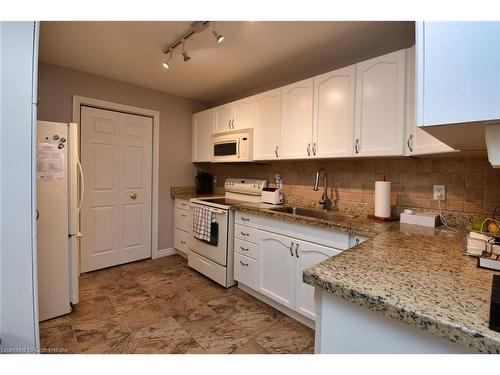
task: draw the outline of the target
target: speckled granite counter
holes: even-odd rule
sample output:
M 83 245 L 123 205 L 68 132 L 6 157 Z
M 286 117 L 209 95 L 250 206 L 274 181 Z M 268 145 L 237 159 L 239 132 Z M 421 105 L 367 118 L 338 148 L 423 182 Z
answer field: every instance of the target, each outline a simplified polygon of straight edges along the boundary
M 171 197 L 175 199 L 175 198 L 188 200 L 194 198 L 207 197 L 214 196 L 223 196 L 224 192 L 220 193 L 216 191 L 214 193 L 210 194 L 196 194 L 195 189 L 195 187 L 189 186 L 171 186 L 170 191 L 170 193 Z
M 500 334 L 488 328 L 492 276 L 496 273 L 476 267 L 476 259 L 462 255 L 464 243 L 463 234 L 397 223 L 382 223 L 362 218 L 346 219 L 337 222 L 333 222 L 271 211 L 246 205 L 234 206 L 236 210 L 334 230 L 338 230 L 371 237 L 367 241 L 304 271 L 303 278 L 306 283 L 347 300 L 433 334 L 485 353 L 500 353 Z

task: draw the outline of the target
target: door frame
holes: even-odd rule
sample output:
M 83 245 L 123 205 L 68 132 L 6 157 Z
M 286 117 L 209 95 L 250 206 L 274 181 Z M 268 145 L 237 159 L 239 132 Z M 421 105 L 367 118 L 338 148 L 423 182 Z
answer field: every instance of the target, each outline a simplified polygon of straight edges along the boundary
M 158 240 L 158 229 L 159 197 L 159 137 L 160 115 L 159 111 L 137 107 L 81 96 L 73 95 L 73 113 L 72 122 L 77 123 L 80 128 L 80 114 L 81 106 L 87 106 L 100 109 L 126 113 L 134 115 L 138 115 L 152 118 L 153 122 L 153 143 L 152 166 L 152 187 L 151 206 L 152 210 L 151 235 L 151 257 L 154 259 L 159 257 Z

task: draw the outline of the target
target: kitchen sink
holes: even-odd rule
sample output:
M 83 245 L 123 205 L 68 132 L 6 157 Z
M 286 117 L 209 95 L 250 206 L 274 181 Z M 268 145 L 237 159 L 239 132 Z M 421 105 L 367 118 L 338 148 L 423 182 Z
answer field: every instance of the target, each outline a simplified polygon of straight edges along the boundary
M 340 220 L 351 219 L 357 217 L 357 215 L 352 215 L 333 212 L 322 211 L 311 209 L 296 207 L 278 207 L 274 208 L 270 208 L 270 210 L 276 212 L 280 212 L 289 214 L 309 217 L 321 219 L 326 220 Z

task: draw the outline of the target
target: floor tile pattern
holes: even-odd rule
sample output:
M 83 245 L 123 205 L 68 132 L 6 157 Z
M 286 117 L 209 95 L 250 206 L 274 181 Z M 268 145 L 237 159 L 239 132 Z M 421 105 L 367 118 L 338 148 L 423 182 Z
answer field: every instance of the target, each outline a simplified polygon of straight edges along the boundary
M 226 289 L 188 267 L 185 260 L 177 255 L 157 259 L 140 261 L 84 274 L 80 278 L 80 301 L 68 315 L 40 323 L 40 336 L 42 352 L 59 353 L 204 353 L 245 354 L 312 353 L 314 348 L 314 331 L 292 319 L 235 287 Z

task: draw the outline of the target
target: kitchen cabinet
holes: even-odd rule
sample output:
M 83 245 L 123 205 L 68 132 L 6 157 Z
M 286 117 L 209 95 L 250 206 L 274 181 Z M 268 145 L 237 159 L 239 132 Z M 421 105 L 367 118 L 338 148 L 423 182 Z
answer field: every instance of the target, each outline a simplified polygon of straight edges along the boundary
M 219 106 L 213 109 L 215 118 L 215 132 L 222 132 L 229 131 L 233 129 L 233 103 L 229 103 L 224 105 Z
M 455 150 L 431 135 L 421 128 L 416 125 L 415 110 L 415 45 L 407 50 L 407 68 L 406 91 L 406 134 L 405 155 L 417 155 L 434 154 L 441 153 L 454 152 Z
M 253 148 L 254 154 L 254 160 L 267 160 L 278 159 L 281 153 L 280 146 L 281 107 L 281 93 L 280 89 L 276 89 L 255 96 L 255 102 L 256 108 L 255 112 L 256 116 L 254 128 L 254 144 Z
M 500 119 L 500 22 L 416 22 L 417 66 L 417 126 L 428 126 Z
M 295 269 L 295 259 L 292 255 L 292 249 L 294 245 L 294 240 L 288 237 L 272 233 L 261 231 L 261 236 L 258 243 L 258 273 L 257 290 L 261 293 L 287 307 L 293 308 L 294 303 Z
M 356 94 L 354 156 L 391 156 L 404 155 L 405 94 L 406 66 L 406 50 L 401 50 L 356 64 Z
M 253 128 L 255 124 L 255 97 L 249 97 L 233 102 L 233 116 L 232 129 L 242 129 Z
M 351 66 L 320 75 L 314 78 L 314 119 L 312 149 L 312 155 L 319 158 L 340 157 L 347 157 L 352 156 L 353 150 L 354 126 L 355 75 L 356 74 L 355 65 Z
M 212 152 L 212 135 L 214 131 L 215 119 L 215 115 L 213 110 L 208 110 L 194 114 L 192 118 L 192 162 L 206 162 L 210 161 Z
M 313 92 L 314 84 L 313 77 L 302 81 L 285 86 L 281 88 L 281 132 L 280 141 L 281 146 L 280 159 L 306 158 L 312 156 L 312 147 L 311 140 L 312 136 L 313 114 Z
M 189 205 L 189 201 L 182 199 L 175 199 L 174 220 L 174 248 L 184 255 L 188 253 L 189 250 L 188 247 L 189 236 L 191 232 L 192 217 Z
M 315 288 L 307 284 L 302 281 L 302 275 L 304 270 L 327 259 L 340 253 L 341 253 L 341 250 L 334 249 L 304 241 L 300 241 L 296 240 L 295 244 L 294 253 L 296 257 L 295 297 L 295 309 L 302 314 L 312 319 L 316 318 L 314 299 L 314 292 Z

